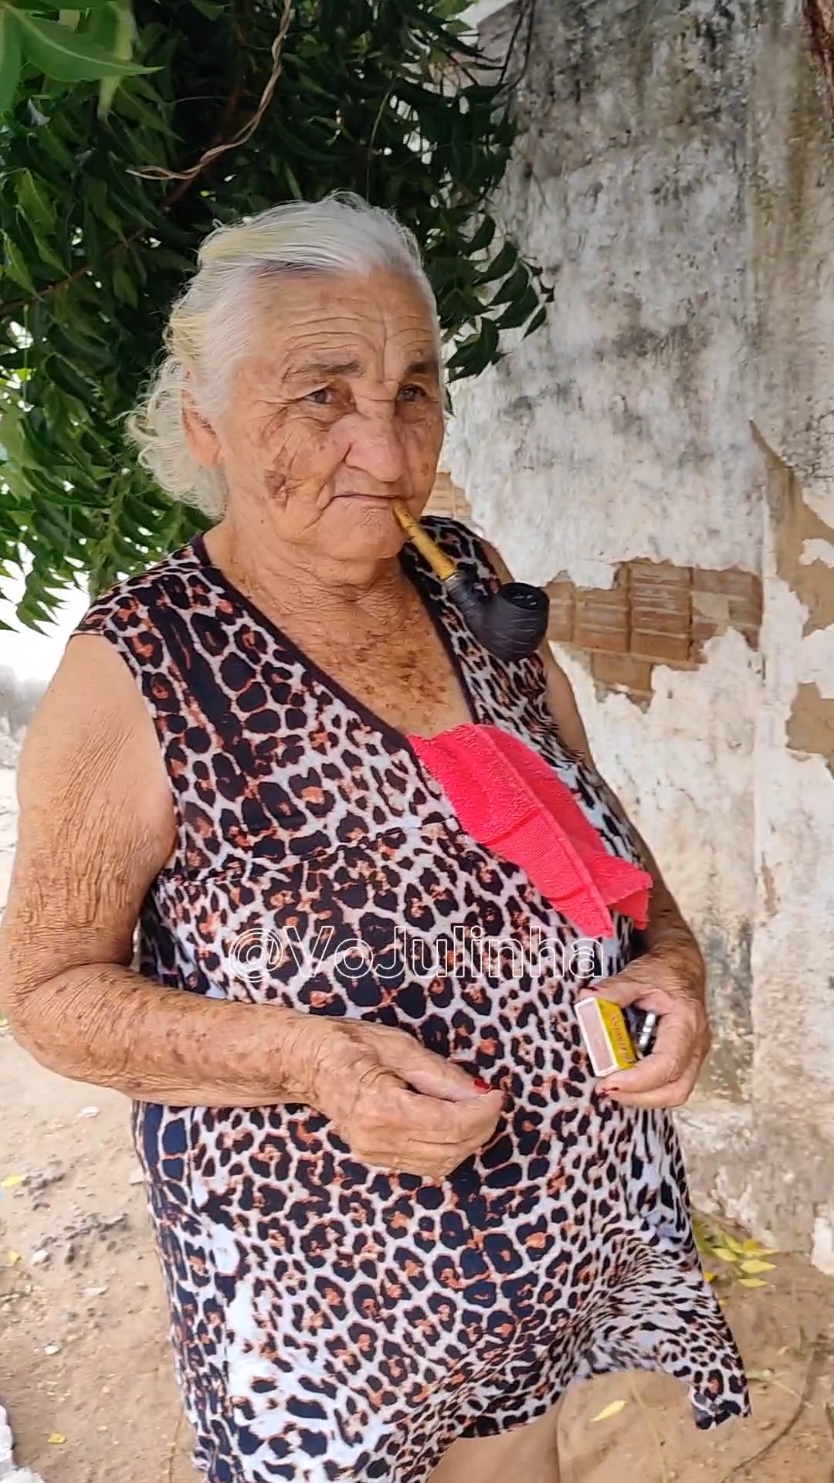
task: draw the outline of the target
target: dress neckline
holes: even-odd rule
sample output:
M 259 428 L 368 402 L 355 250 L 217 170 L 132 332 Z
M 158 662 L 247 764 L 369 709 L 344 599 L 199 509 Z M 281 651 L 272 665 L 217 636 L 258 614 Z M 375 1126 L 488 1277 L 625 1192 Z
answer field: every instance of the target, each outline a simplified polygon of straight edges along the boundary
M 423 772 L 420 760 L 407 735 L 362 701 L 315 660 L 237 586 L 212 559 L 203 534 L 199 533 L 188 543 L 201 568 L 214 585 L 278 642 L 309 676 L 326 689 L 371 730 L 381 736 L 392 750 L 406 751 Z M 414 588 L 438 636 L 458 682 L 472 724 L 481 724 L 476 701 L 450 634 L 442 619 L 441 608 L 421 567 L 419 555 L 408 542 L 399 555 L 399 562 L 404 575 Z

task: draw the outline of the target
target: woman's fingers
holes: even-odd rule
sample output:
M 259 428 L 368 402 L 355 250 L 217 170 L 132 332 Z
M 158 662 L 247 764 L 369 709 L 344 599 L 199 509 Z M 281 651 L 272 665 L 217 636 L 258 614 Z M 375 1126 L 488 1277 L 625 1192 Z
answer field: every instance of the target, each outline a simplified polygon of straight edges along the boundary
M 453 1062 L 431 1052 L 407 1035 L 401 1035 L 401 1043 L 391 1043 L 391 1058 L 388 1062 L 389 1067 L 417 1092 L 429 1097 L 451 1102 L 463 1101 L 485 1095 L 489 1088 Z
M 614 1072 L 600 1082 L 599 1089 L 605 1093 L 626 1092 L 630 1094 L 652 1092 L 676 1082 L 683 1076 L 695 1057 L 697 1034 L 694 1025 L 675 1018 L 671 1013 L 660 1019 L 654 1051 L 631 1069 Z
M 478 1149 L 474 1147 L 457 1154 L 451 1154 L 447 1151 L 439 1150 L 435 1145 L 422 1143 L 415 1139 L 405 1147 L 374 1151 L 361 1157 L 374 1167 L 393 1172 L 414 1175 L 420 1178 L 437 1180 L 447 1178 Z
M 429 1051 L 406 1032 L 378 1025 L 353 1022 L 330 1023 L 320 1035 L 314 1104 L 330 1118 L 337 1132 L 357 1157 L 374 1166 L 415 1173 L 431 1178 L 442 1177 L 487 1143 L 494 1132 L 503 1107 L 503 1093 L 491 1090 L 458 1066 Z
M 675 981 L 667 965 L 649 954 L 637 960 L 619 975 L 594 988 L 594 996 L 619 1005 L 623 1009 L 634 1006 L 655 1012 L 659 1017 L 654 1051 L 631 1069 L 614 1072 L 599 1082 L 599 1091 L 628 1106 L 652 1108 L 680 1106 L 689 1098 L 709 1049 L 710 1039 L 708 1016 L 703 1002 Z
M 432 1148 L 438 1158 L 454 1167 L 487 1141 L 494 1130 L 502 1109 L 503 1099 L 499 1091 L 452 1104 L 410 1091 L 394 1078 L 377 1078 L 373 1092 L 358 1099 L 345 1130 L 351 1146 L 368 1158 L 370 1149 L 391 1149 L 404 1156 L 416 1145 Z
M 503 1093 L 494 1091 L 450 1105 L 432 1097 L 403 1091 L 398 1099 L 399 1106 L 391 1111 L 402 1118 L 402 1122 L 418 1136 L 435 1141 L 441 1145 L 462 1145 L 473 1140 L 486 1141 L 495 1128 L 503 1106 Z
M 660 1018 L 655 1050 L 632 1069 L 616 1072 L 599 1082 L 599 1090 L 627 1106 L 654 1108 L 680 1106 L 687 1100 L 693 1089 L 704 1057 L 701 1028 L 690 1007 L 682 1002 Z
M 581 1000 L 592 997 L 614 1003 L 623 1009 L 636 1005 L 662 1014 L 668 1010 L 672 997 L 667 989 L 644 973 L 638 973 L 636 963 L 614 977 L 597 984 L 592 988 L 583 989 L 576 997 Z
M 673 1081 L 666 1082 L 654 1089 L 641 1092 L 624 1090 L 607 1092 L 613 1099 L 625 1107 L 649 1109 L 673 1109 L 683 1106 L 689 1098 L 696 1082 L 699 1064 L 694 1063 L 681 1077 Z
M 502 1109 L 503 1097 L 499 1091 L 453 1103 L 411 1091 L 390 1073 L 382 1073 L 357 1097 L 351 1112 L 350 1121 L 356 1129 L 389 1131 L 395 1136 L 399 1131 L 403 1139 L 413 1136 L 441 1145 L 458 1145 L 481 1135 L 488 1136 L 496 1124 Z

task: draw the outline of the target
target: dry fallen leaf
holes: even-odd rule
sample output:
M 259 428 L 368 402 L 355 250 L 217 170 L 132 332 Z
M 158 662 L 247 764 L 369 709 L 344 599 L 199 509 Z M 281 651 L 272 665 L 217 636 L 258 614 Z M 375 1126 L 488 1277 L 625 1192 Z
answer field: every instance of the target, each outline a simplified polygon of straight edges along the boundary
M 57 1432 L 52 1432 L 48 1438 L 48 1443 L 51 1445 L 61 1445 L 65 1443 L 67 1439 L 65 1435 Z
M 757 1259 L 746 1259 L 741 1264 L 741 1269 L 745 1274 L 752 1275 L 756 1275 L 764 1272 L 776 1270 L 775 1266 L 773 1263 Z
M 762 1279 L 758 1277 L 744 1277 L 738 1279 L 738 1285 L 747 1288 L 761 1288 L 767 1286 L 766 1282 Z
M 20 1252 L 13 1249 L 8 1249 L 8 1255 L 9 1265 L 14 1265 L 18 1263 L 22 1260 L 22 1256 Z
M 0 1189 L 6 1190 L 16 1188 L 24 1182 L 26 1177 L 25 1174 L 12 1174 L 0 1180 Z
M 612 1402 L 596 1415 L 592 1420 L 592 1424 L 609 1419 L 619 1414 L 627 1404 L 625 1400 L 620 1399 Z

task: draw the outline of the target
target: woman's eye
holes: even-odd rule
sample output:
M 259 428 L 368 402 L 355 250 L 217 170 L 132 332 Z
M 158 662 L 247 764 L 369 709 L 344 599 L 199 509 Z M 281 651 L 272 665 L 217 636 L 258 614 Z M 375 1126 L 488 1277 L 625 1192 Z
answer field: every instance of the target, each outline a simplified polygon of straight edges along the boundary
M 319 406 L 327 406 L 331 405 L 335 395 L 332 388 L 326 387 L 319 388 L 306 395 L 305 400 Z
M 423 388 L 417 385 L 409 385 L 402 388 L 399 394 L 400 401 L 413 402 L 425 397 L 426 394 Z

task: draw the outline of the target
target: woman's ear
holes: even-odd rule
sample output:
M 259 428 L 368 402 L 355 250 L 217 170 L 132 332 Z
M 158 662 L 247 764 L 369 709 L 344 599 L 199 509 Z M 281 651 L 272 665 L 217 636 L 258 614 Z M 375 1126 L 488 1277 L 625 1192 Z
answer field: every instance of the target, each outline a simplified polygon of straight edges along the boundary
M 190 451 L 198 462 L 206 468 L 217 468 L 221 462 L 220 444 L 213 425 L 199 410 L 188 382 L 186 382 L 182 397 L 182 410 L 184 430 Z

